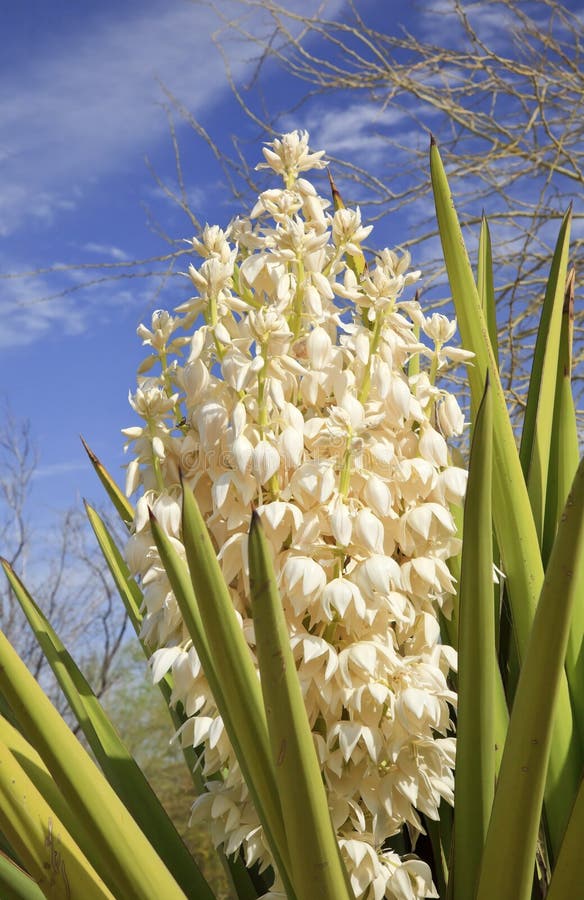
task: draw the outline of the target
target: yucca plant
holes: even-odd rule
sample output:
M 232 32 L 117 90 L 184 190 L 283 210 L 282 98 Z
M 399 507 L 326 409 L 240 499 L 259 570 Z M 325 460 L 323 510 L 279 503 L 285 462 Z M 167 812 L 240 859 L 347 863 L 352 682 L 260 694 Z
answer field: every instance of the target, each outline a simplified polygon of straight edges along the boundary
M 90 458 L 130 536 L 123 556 L 96 511 L 88 507 L 89 520 L 167 704 L 193 776 L 194 817 L 208 823 L 236 897 L 315 898 L 523 898 L 577 896 L 579 835 L 584 824 L 583 759 L 584 483 L 570 383 L 573 277 L 567 273 L 570 212 L 562 224 L 545 297 L 519 451 L 498 373 L 492 265 L 487 221 L 482 224 L 476 281 L 470 266 L 436 145 L 430 159 L 438 223 L 464 350 L 444 346 L 455 330 L 444 316 L 425 317 L 418 301 L 401 295 L 420 275 L 389 249 L 367 261 L 361 245 L 370 232 L 333 187 L 332 212 L 302 173 L 325 165 L 299 132 L 268 145 L 263 166 L 282 176 L 285 187 L 262 192 L 249 220 L 236 220 L 227 231 L 207 227 L 193 245 L 204 261 L 188 271 L 198 293 L 172 316 L 159 311 L 139 333 L 152 352 L 142 367 L 132 406 L 143 422 L 125 431 L 133 456 L 127 471 L 127 495 L 139 494 L 135 509 L 91 452 Z M 0 639 L 0 689 L 5 707 L 0 744 L 0 828 L 10 852 L 0 857 L 2 897 L 212 898 L 213 894 L 74 662 L 16 575 L 6 563 L 5 571 L 97 760 L 97 767 L 42 693 L 3 635 Z M 453 465 L 445 438 L 462 433 L 463 417 L 455 397 L 437 383 L 445 363 L 469 361 L 472 441 L 467 489 L 462 468 Z M 453 768 L 456 700 L 457 764 Z

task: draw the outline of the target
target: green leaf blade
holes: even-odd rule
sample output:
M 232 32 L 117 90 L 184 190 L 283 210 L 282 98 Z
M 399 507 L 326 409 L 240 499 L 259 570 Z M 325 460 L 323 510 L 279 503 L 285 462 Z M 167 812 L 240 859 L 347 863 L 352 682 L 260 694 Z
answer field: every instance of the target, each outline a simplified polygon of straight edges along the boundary
M 195 862 L 136 762 L 125 746 L 81 671 L 29 593 L 8 564 L 2 563 L 15 595 L 56 678 L 107 780 L 173 875 L 188 897 L 212 900 L 213 895 Z
M 84 897 L 88 900 L 114 900 L 114 896 L 106 886 L 54 811 L 47 803 L 11 753 L 6 744 L 0 738 L 0 826 L 40 887 L 42 896 L 55 900 L 70 896 Z M 16 879 L 16 873 L 5 870 L 5 876 L 11 874 Z M 28 886 L 20 880 L 23 888 Z
M 205 524 L 191 492 L 187 488 L 183 492 L 183 538 L 188 566 L 180 558 L 155 518 L 151 515 L 152 532 L 184 620 L 200 659 L 215 700 L 266 834 L 279 871 L 293 898 L 292 884 L 283 821 L 270 754 L 269 741 L 260 688 L 248 648 L 236 618 L 228 589 L 225 583 Z M 214 661 L 221 659 L 221 673 L 217 671 Z
M 557 860 L 545 900 L 566 900 L 566 898 L 576 898 L 581 890 L 582 882 L 582 836 L 584 832 L 584 778 L 580 786 Z
M 131 504 L 99 459 L 92 451 L 83 438 L 81 438 L 82 444 L 97 475 L 124 525 L 129 529 L 133 523 L 134 515 L 134 510 Z
M 496 305 L 494 289 L 492 246 L 490 231 L 486 217 L 483 213 L 479 238 L 477 285 L 481 306 L 484 312 L 491 346 L 495 363 L 498 368 L 499 362 L 497 322 L 496 317 Z
M 106 780 L 45 695 L 4 635 L 0 631 L 0 687 L 26 737 L 41 756 L 68 804 L 87 820 L 87 829 L 91 831 L 92 846 L 82 848 L 113 894 L 128 900 L 148 900 L 153 894 L 173 900 L 181 900 L 185 895 Z
M 327 797 L 289 641 L 288 632 L 276 583 L 276 578 L 266 541 L 258 516 L 253 512 L 249 539 L 250 585 L 254 625 L 262 688 L 278 788 L 283 807 L 286 811 L 285 823 L 295 887 L 299 897 L 317 896 L 325 900 L 349 900 L 350 895 L 346 871 L 342 862 L 328 807 Z
M 538 535 L 502 387 L 483 312 L 446 175 L 436 144 L 432 142 L 430 153 L 430 166 L 439 232 L 463 346 L 475 353 L 474 365 L 469 367 L 468 375 L 471 392 L 471 411 L 473 418 L 478 407 L 487 370 L 493 391 L 493 519 L 512 612 L 514 633 L 520 658 L 525 654 L 544 576 Z M 552 741 L 546 798 L 546 817 L 554 853 L 559 846 L 569 813 L 569 798 L 573 797 L 579 783 L 583 756 L 579 741 L 574 739 L 572 711 L 566 678 L 562 676 L 559 690 L 558 713 Z
M 576 595 L 572 572 L 576 561 L 584 559 L 584 459 L 578 470 L 552 552 L 516 694 L 503 756 L 483 858 L 477 900 L 530 900 L 540 815 L 553 732 L 557 723 L 558 707 L 571 614 Z M 573 792 L 563 797 L 570 802 L 574 796 Z
M 0 851 L 0 886 L 1 896 L 7 900 L 45 900 L 45 896 L 37 884 L 18 866 L 2 853 Z
M 543 539 L 550 451 L 553 432 L 554 400 L 558 375 L 558 366 L 569 249 L 571 216 L 571 208 L 564 216 L 554 252 L 549 279 L 547 283 L 532 365 L 519 454 L 527 486 L 535 523 L 540 543 Z
M 488 378 L 483 398 L 477 414 L 471 449 L 464 519 L 464 536 L 459 606 L 459 643 L 457 738 L 457 757 L 455 775 L 454 859 L 453 871 L 455 900 L 472 897 L 477 883 L 482 851 L 486 837 L 495 787 L 496 765 L 495 714 L 496 690 L 496 659 L 493 579 L 492 516 L 492 406 Z

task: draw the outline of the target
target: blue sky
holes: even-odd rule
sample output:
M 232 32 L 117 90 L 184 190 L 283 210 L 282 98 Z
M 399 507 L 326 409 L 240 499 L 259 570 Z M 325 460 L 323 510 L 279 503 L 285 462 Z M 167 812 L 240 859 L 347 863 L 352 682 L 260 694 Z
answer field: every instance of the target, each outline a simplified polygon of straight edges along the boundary
M 175 94 L 221 144 L 233 133 L 242 136 L 250 162 L 260 160 L 261 147 L 252 143 L 257 130 L 245 117 L 234 100 L 224 74 L 224 64 L 211 39 L 219 21 L 208 7 L 181 0 L 126 0 L 96 4 L 58 0 L 49 7 L 40 0 L 29 0 L 22 4 L 3 4 L 0 20 L 5 50 L 0 61 L 0 122 L 0 270 L 4 276 L 51 267 L 107 262 L 115 264 L 168 252 L 168 247 L 147 221 L 150 215 L 176 240 L 193 235 L 187 218 L 163 195 L 146 162 L 169 184 L 175 183 L 173 152 L 161 83 Z M 102 498 L 78 439 L 81 433 L 114 474 L 124 478 L 121 429 L 134 421 L 126 399 L 143 352 L 134 330 L 156 307 L 178 305 L 189 292 L 188 283 L 176 278 L 159 296 L 160 282 L 140 278 L 106 281 L 78 290 L 74 288 L 88 280 L 87 272 L 69 270 L 25 277 L 0 279 L 0 396 L 7 398 L 15 416 L 30 419 L 41 460 L 34 483 L 35 519 L 43 522 L 84 495 L 97 502 Z M 191 205 L 201 221 L 227 223 L 235 209 L 219 167 L 205 143 L 186 126 L 176 122 Z M 301 122 L 288 117 L 283 127 L 316 124 L 331 153 L 349 150 L 347 134 L 354 140 L 380 115 L 361 110 L 359 127 L 354 126 L 356 110 L 348 106 L 341 117 L 303 113 Z M 270 103 L 288 108 L 302 89 L 274 69 L 268 88 Z M 251 50 L 231 45 L 233 75 L 243 80 L 252 73 Z M 287 5 L 305 13 L 318 5 L 310 0 L 290 0 Z M 343 0 L 330 0 L 326 11 L 332 16 L 343 12 Z M 259 14 L 246 24 L 260 30 L 264 25 Z M 234 9 L 227 0 L 217 4 L 226 16 Z M 367 1 L 360 8 L 376 7 Z
M 19 4 L 3 4 L 0 16 L 4 50 L 0 60 L 0 325 L 0 397 L 6 398 L 16 416 L 29 419 L 42 456 L 34 484 L 35 520 L 49 522 L 54 512 L 77 502 L 82 495 L 97 503 L 102 495 L 79 442 L 80 433 L 115 475 L 124 480 L 121 428 L 134 422 L 126 394 L 135 386 L 135 370 L 143 354 L 134 329 L 157 307 L 173 308 L 189 294 L 188 283 L 177 278 L 166 284 L 140 277 L 104 281 L 76 290 L 92 270 L 67 269 L 14 279 L 6 275 L 53 267 L 103 263 L 119 264 L 168 252 L 168 245 L 152 223 L 157 223 L 175 240 L 193 235 L 192 225 L 159 188 L 145 160 L 171 186 L 176 181 L 163 84 L 195 115 L 220 146 L 229 146 L 230 135 L 240 135 L 250 163 L 260 159 L 260 146 L 254 143 L 258 130 L 240 110 L 225 78 L 223 61 L 211 38 L 219 23 L 210 7 L 185 0 L 106 0 L 98 4 L 83 0 L 27 0 Z M 310 127 L 314 147 L 376 167 L 383 146 L 374 134 L 400 126 L 400 112 L 367 105 L 353 97 L 336 97 L 333 103 L 321 99 L 282 120 L 283 128 Z M 201 222 L 227 223 L 235 209 L 219 166 L 203 140 L 177 119 L 177 127 L 190 203 Z M 425 1 L 410 7 L 394 1 L 358 0 L 356 7 L 381 27 L 390 16 L 393 28 L 411 26 L 442 41 L 456 41 L 455 32 L 428 15 Z M 273 65 L 263 83 L 270 109 L 291 108 L 304 89 Z M 255 72 L 249 49 L 232 43 L 229 54 L 235 79 L 245 83 Z M 413 213 L 402 223 L 379 224 L 375 244 L 399 244 L 401 231 L 415 228 Z M 318 7 L 317 0 L 287 0 L 287 6 L 307 14 Z M 347 0 L 328 0 L 328 16 L 344 16 Z M 413 146 L 427 141 L 426 133 L 407 131 L 402 138 Z M 266 28 L 260 11 L 245 23 L 250 30 Z M 228 18 L 234 9 L 232 0 L 217 0 L 217 5 Z M 484 16 L 482 25 L 493 33 L 501 24 Z M 362 152 L 364 135 L 368 137 L 366 161 Z
M 210 38 L 218 23 L 210 9 L 179 0 L 124 0 L 120 3 L 56 2 L 29 2 L 4 5 L 0 14 L 5 51 L 0 62 L 2 90 L 0 97 L 0 264 L 2 273 L 23 272 L 56 265 L 105 262 L 118 263 L 168 252 L 167 244 L 147 224 L 146 206 L 174 238 L 192 236 L 192 226 L 162 194 L 146 165 L 145 156 L 160 176 L 173 182 L 172 149 L 161 81 L 220 139 L 243 123 L 226 81 L 222 61 Z M 42 456 L 35 483 L 36 515 L 69 505 L 81 495 L 100 498 L 79 441 L 80 432 L 111 469 L 119 474 L 122 461 L 120 429 L 133 421 L 126 394 L 135 384 L 135 370 L 143 352 L 134 330 L 162 301 L 154 296 L 158 284 L 142 279 L 113 281 L 70 292 L 87 274 L 69 271 L 26 279 L 4 279 L 0 284 L 0 388 L 17 416 L 29 418 Z M 207 146 L 184 127 L 179 129 L 191 202 L 202 221 L 229 220 L 228 194 Z M 170 306 L 178 304 L 188 292 L 187 282 L 175 281 L 164 299 Z M 245 76 L 246 61 L 234 59 L 235 75 Z

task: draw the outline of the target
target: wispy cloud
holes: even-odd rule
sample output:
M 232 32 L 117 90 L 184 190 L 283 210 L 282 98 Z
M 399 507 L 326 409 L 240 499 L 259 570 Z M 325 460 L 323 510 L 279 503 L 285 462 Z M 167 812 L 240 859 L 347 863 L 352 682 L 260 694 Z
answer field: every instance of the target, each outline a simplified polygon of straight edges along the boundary
M 80 305 L 75 303 L 71 297 L 56 298 L 48 302 L 34 302 L 30 284 L 24 281 L 15 280 L 2 283 L 1 296 L 2 315 L 0 319 L 0 349 L 28 346 L 43 338 L 58 325 L 59 334 L 74 335 L 82 333 L 85 329 L 86 313 Z M 36 291 L 50 290 L 41 278 L 36 283 Z
M 48 222 L 63 208 L 74 208 L 87 186 L 109 173 L 127 171 L 128 159 L 140 159 L 168 134 L 168 122 L 161 108 L 164 98 L 162 82 L 191 110 L 198 114 L 219 102 L 229 90 L 222 59 L 211 38 L 219 23 L 215 12 L 205 4 L 173 0 L 163 4 L 145 1 L 108 18 L 98 19 L 94 27 L 65 31 L 57 47 L 53 44 L 44 54 L 34 54 L 21 68 L 4 71 L 0 115 L 2 134 L 0 141 L 0 233 L 7 234 L 34 220 Z M 250 64 L 253 49 L 239 47 L 230 58 L 235 78 L 242 76 Z M 230 0 L 221 0 L 219 7 L 226 17 L 241 15 L 241 7 Z M 262 11 L 253 12 L 257 26 L 262 27 Z
M 6 348 L 23 348 L 50 338 L 74 337 L 85 332 L 96 323 L 103 324 L 115 316 L 119 318 L 120 310 L 134 310 L 138 320 L 151 305 L 152 292 L 142 280 L 132 282 L 131 288 L 124 282 L 96 280 L 92 285 L 81 272 L 71 270 L 59 273 L 59 278 L 49 280 L 42 274 L 19 278 L 10 278 L 0 281 L 0 350 Z M 0 271 L 11 271 L 10 262 L 0 257 Z M 83 285 L 82 299 L 76 287 Z M 104 277 L 98 272 L 96 278 Z
M 141 4 L 124 5 L 114 18 L 95 14 L 90 27 L 72 24 L 43 51 L 30 54 L 19 67 L 0 69 L 4 88 L 0 97 L 0 235 L 6 238 L 0 268 L 2 274 L 34 268 L 40 262 L 34 242 L 29 242 L 35 226 L 53 226 L 63 212 L 87 217 L 87 194 L 97 185 L 108 191 L 108 176 L 124 175 L 168 140 L 168 120 L 162 108 L 165 98 L 163 84 L 191 111 L 199 117 L 226 100 L 230 90 L 224 71 L 224 63 L 212 40 L 220 22 L 210 5 L 186 0 L 167 0 L 166 4 L 146 0 Z M 81 303 L 79 293 L 68 293 L 75 285 L 75 272 L 0 281 L 0 347 L 28 346 L 51 335 L 76 335 L 85 331 L 96 316 L 105 317 L 114 302 L 148 307 L 143 283 L 134 283 L 130 292 L 120 287 L 84 289 Z M 92 239 L 76 246 L 87 254 L 121 263 L 129 260 L 131 251 L 95 230 Z M 246 14 L 246 26 L 257 33 L 271 26 L 260 5 L 246 11 L 236 0 L 218 0 L 218 6 L 226 21 Z M 236 41 L 229 45 L 232 75 L 241 80 L 253 65 L 254 48 Z M 189 198 L 196 208 L 206 199 L 210 184 L 189 184 Z M 288 8 L 316 9 L 320 0 L 284 0 Z M 332 0 L 332 8 L 339 8 L 344 0 Z M 22 243 L 21 234 L 26 228 L 27 243 Z M 55 258 L 41 261 L 49 266 Z M 65 246 L 57 251 L 66 255 Z
M 104 244 L 95 242 L 88 242 L 83 245 L 82 249 L 86 252 L 95 254 L 101 257 L 106 257 L 121 262 L 130 260 L 130 256 L 123 250 L 117 246 Z
M 33 474 L 33 478 L 39 479 L 65 475 L 72 472 L 80 471 L 85 472 L 87 469 L 87 463 L 85 459 L 80 461 L 67 461 L 39 466 Z
M 3 123 L 2 162 L 0 169 L 0 218 L 5 234 L 32 217 L 48 220 L 60 208 L 76 204 L 83 185 L 119 168 L 123 170 L 128 154 L 142 153 L 167 131 L 167 121 L 160 107 L 163 96 L 156 79 L 163 81 L 196 111 L 214 103 L 226 88 L 221 58 L 214 50 L 210 36 L 217 22 L 209 9 L 182 2 L 169 3 L 165 9 L 136 6 L 134 14 L 117 15 L 93 29 L 65 34 L 57 52 L 32 58 L 27 68 L 4 76 L 3 98 L 0 102 L 0 119 Z M 196 77 L 204 59 L 205 78 Z
M 387 150 L 387 132 L 389 128 L 398 126 L 408 117 L 404 111 L 394 107 L 383 107 L 376 103 L 359 101 L 345 106 L 320 103 L 312 105 L 304 120 L 303 126 L 310 132 L 311 147 L 326 149 L 328 155 L 351 157 L 357 154 L 361 156 L 366 152 L 369 165 L 377 161 L 382 153 Z M 298 127 L 298 120 L 285 119 L 285 127 Z

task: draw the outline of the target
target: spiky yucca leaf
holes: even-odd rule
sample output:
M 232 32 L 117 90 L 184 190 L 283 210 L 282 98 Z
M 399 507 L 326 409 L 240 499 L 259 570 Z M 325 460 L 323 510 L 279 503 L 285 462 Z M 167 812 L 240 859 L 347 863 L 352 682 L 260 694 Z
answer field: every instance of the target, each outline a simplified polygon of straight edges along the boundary
M 349 900 L 351 893 L 330 817 L 325 789 L 293 657 L 271 557 L 258 515 L 253 513 L 249 538 L 250 587 L 255 634 L 262 689 L 278 790 L 285 815 L 284 822 L 295 889 L 298 897 L 317 896 L 323 900 Z
M 541 809 L 553 731 L 557 723 L 557 706 L 573 605 L 576 600 L 576 585 L 572 576 L 575 565 L 584 560 L 584 458 L 577 472 L 552 551 L 517 689 L 504 750 L 482 862 L 477 900 L 530 900 Z M 564 802 L 573 801 L 576 791 Z
M 493 391 L 493 517 L 499 550 L 501 554 L 513 621 L 514 636 L 521 661 L 525 655 L 544 575 L 537 531 L 500 379 L 489 337 L 488 329 L 444 168 L 436 144 L 432 141 L 430 153 L 431 176 L 438 224 L 445 262 L 464 347 L 475 354 L 474 365 L 468 368 L 472 416 L 476 414 L 487 370 Z M 553 732 L 546 791 L 546 818 L 553 850 L 557 852 L 581 775 L 583 755 L 575 729 L 566 677 L 563 673 L 560 678 L 556 725 Z
M 46 618 L 20 580 L 6 561 L 1 561 L 14 593 L 51 668 L 106 778 L 151 843 L 155 846 L 159 855 L 181 886 L 186 896 L 202 900 L 212 900 L 213 895 L 195 862 L 136 762 L 125 746 L 84 676 Z
M 477 882 L 483 848 L 487 832 L 495 786 L 496 760 L 495 717 L 496 667 L 493 590 L 492 513 L 492 411 L 490 387 L 487 377 L 483 399 L 477 414 L 471 448 L 464 520 L 465 539 L 462 556 L 462 570 L 459 594 L 459 643 L 457 738 L 457 762 L 455 774 L 455 796 L 453 888 L 453 900 L 463 900 L 472 896 Z
M 115 896 L 123 896 L 125 900 L 149 900 L 154 892 L 171 900 L 182 900 L 185 895 L 109 784 L 35 681 L 4 635 L 0 631 L 0 687 L 26 737 L 41 756 L 66 801 L 78 814 L 86 819 L 91 833 L 91 843 L 82 849 L 94 867 Z

